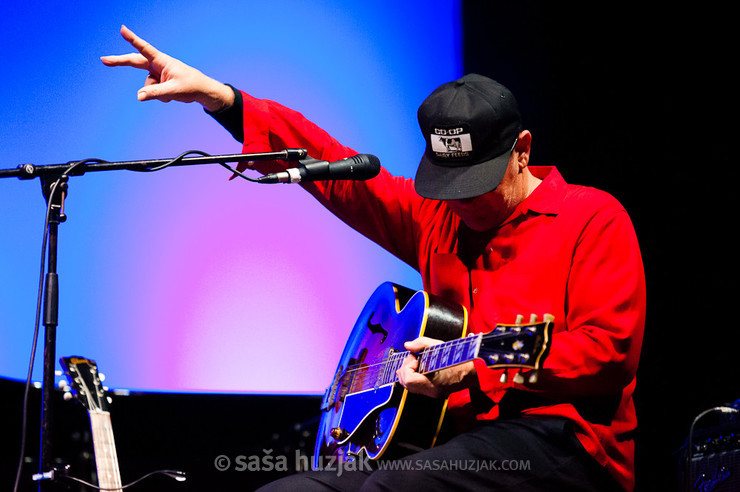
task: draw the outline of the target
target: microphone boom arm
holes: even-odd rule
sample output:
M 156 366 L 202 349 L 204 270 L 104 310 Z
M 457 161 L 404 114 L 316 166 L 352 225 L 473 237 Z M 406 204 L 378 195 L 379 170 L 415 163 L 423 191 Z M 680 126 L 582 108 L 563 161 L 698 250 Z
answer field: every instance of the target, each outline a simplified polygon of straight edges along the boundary
M 51 175 L 82 175 L 86 172 L 117 170 L 148 171 L 163 166 L 174 166 L 214 164 L 233 162 L 268 160 L 278 160 L 293 161 L 308 158 L 307 149 L 285 149 L 280 151 L 247 154 L 203 155 L 192 157 L 184 157 L 172 159 L 161 159 L 114 162 L 97 161 L 91 160 L 83 165 L 70 169 L 76 161 L 60 164 L 45 165 L 23 164 L 11 169 L 0 169 L 0 178 L 15 177 L 22 179 L 29 179 Z

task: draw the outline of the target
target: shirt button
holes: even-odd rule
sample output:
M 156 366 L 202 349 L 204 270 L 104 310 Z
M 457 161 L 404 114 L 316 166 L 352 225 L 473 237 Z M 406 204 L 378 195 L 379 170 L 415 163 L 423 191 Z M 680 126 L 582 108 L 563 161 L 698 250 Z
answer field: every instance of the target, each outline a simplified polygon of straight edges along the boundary
M 478 289 L 477 287 L 473 289 L 473 294 L 477 294 L 478 293 Z

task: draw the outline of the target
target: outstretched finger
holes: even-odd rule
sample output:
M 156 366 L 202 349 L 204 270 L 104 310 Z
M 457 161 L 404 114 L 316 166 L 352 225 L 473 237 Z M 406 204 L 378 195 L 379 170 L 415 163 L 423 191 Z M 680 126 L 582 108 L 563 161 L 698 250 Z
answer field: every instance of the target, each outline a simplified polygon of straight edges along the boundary
M 132 31 L 124 25 L 121 26 L 121 35 L 140 52 L 146 58 L 151 61 L 159 54 L 159 51 L 153 46 L 138 36 Z
M 107 66 L 113 67 L 120 66 L 128 66 L 136 68 L 148 70 L 150 67 L 150 63 L 148 59 L 139 53 L 129 53 L 131 54 L 119 55 L 109 55 L 101 57 L 101 61 Z

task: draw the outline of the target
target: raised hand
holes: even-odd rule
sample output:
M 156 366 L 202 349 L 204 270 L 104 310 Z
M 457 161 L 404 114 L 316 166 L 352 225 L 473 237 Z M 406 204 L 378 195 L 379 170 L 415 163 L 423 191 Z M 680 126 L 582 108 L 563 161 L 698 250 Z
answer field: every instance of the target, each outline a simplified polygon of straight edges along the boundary
M 148 71 L 144 86 L 137 93 L 138 100 L 143 101 L 156 99 L 165 103 L 173 100 L 187 103 L 198 102 L 211 112 L 226 108 L 232 105 L 234 101 L 233 91 L 227 86 L 207 76 L 198 70 L 158 50 L 125 26 L 121 26 L 122 35 L 138 52 L 121 55 L 111 55 L 101 57 L 101 61 L 107 66 L 128 66 Z

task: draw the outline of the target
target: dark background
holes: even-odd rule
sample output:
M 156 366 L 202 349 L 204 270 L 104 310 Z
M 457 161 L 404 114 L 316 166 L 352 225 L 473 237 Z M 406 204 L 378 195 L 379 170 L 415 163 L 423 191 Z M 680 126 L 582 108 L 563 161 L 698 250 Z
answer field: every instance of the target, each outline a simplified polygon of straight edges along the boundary
M 648 313 L 636 399 L 639 422 L 637 473 L 639 490 L 672 490 L 676 485 L 676 450 L 682 445 L 694 417 L 704 409 L 740 399 L 735 339 L 737 253 L 733 199 L 738 176 L 734 154 L 736 122 L 733 61 L 737 56 L 730 42 L 729 12 L 711 3 L 695 3 L 656 5 L 649 2 L 594 2 L 575 5 L 541 1 L 489 2 L 465 2 L 465 71 L 482 73 L 503 82 L 517 95 L 525 123 L 533 132 L 532 164 L 556 164 L 568 182 L 595 186 L 609 191 L 625 205 L 633 220 L 642 248 L 648 288 Z
M 532 164 L 557 165 L 568 182 L 597 186 L 615 195 L 629 211 L 641 242 L 648 284 L 648 314 L 636 399 L 639 421 L 637 468 L 638 491 L 673 490 L 677 487 L 678 462 L 676 452 L 684 441 L 693 418 L 702 410 L 740 398 L 735 348 L 737 325 L 734 188 L 737 181 L 735 150 L 735 50 L 731 46 L 730 12 L 710 3 L 662 6 L 631 2 L 591 2 L 590 6 L 541 1 L 491 2 L 464 2 L 464 71 L 480 73 L 501 81 L 517 95 L 526 125 L 533 133 Z M 265 448 L 293 456 L 296 448 L 311 453 L 317 398 L 246 395 L 133 395 L 113 398 L 112 416 L 124 484 L 154 469 L 170 468 L 188 470 L 190 479 L 182 485 L 161 477 L 152 478 L 130 490 L 218 490 L 249 489 L 275 475 L 214 471 L 215 456 L 262 454 Z M 76 465 L 77 477 L 89 473 L 91 448 L 85 413 L 79 406 L 58 400 L 61 425 L 57 430 L 61 458 Z M 0 483 L 12 483 L 17 458 L 14 431 L 0 445 Z M 20 422 L 20 386 L 3 380 L 2 409 L 11 422 Z M 32 415 L 28 456 L 37 457 L 36 415 Z M 34 391 L 31 408 L 37 409 L 39 395 Z M 25 490 L 34 490 L 24 474 Z M 430 49 L 435 39 L 429 33 Z M 33 462 L 25 470 L 36 470 Z

